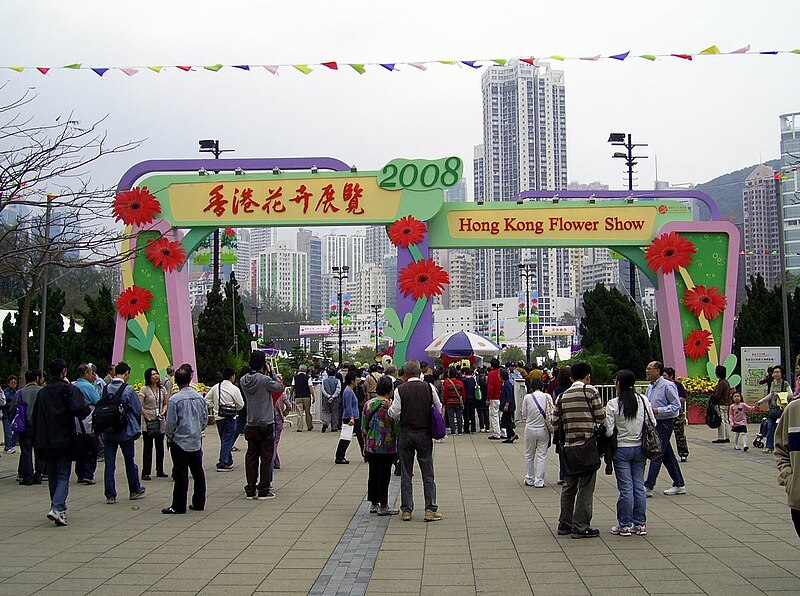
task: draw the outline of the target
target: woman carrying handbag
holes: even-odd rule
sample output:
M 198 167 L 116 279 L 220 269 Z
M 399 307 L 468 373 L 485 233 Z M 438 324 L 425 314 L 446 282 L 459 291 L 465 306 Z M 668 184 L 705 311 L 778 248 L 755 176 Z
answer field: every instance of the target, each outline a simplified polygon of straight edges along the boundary
M 168 477 L 164 470 L 164 444 L 165 418 L 168 399 L 166 391 L 161 384 L 158 371 L 154 368 L 148 368 L 144 374 L 144 384 L 140 390 L 138 397 L 142 404 L 142 435 L 144 446 L 143 453 L 142 480 L 150 481 L 153 458 L 153 447 L 155 443 L 156 459 L 156 477 Z

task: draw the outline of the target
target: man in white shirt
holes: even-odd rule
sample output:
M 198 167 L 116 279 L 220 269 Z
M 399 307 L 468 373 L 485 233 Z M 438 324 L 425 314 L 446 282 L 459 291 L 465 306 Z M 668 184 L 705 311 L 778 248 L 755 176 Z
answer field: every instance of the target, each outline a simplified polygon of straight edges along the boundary
M 216 466 L 217 472 L 229 472 L 234 470 L 234 464 L 232 454 L 232 448 L 237 435 L 237 424 L 236 415 L 244 408 L 244 401 L 239 388 L 234 384 L 235 378 L 235 372 L 230 368 L 226 368 L 223 372 L 223 380 L 211 388 L 206 395 L 206 402 L 212 409 L 220 439 L 220 451 L 219 460 Z

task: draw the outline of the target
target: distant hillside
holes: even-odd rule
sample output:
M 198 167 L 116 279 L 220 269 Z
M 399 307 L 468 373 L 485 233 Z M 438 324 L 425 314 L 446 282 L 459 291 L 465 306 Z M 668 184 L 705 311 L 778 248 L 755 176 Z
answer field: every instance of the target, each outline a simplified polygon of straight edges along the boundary
M 722 217 L 733 216 L 736 223 L 743 223 L 743 217 L 742 194 L 745 180 L 759 164 L 754 165 L 720 176 L 702 184 L 698 184 L 695 189 L 705 192 L 717 203 Z M 780 159 L 764 162 L 767 166 L 777 170 L 780 166 Z M 701 217 L 707 218 L 709 214 L 706 207 L 701 207 Z

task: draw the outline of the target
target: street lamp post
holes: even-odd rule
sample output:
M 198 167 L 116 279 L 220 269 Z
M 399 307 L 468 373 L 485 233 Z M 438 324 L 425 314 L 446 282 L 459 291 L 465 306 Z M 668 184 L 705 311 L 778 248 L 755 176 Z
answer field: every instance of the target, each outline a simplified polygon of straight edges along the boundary
M 530 365 L 531 359 L 531 325 L 530 304 L 531 300 L 530 291 L 530 279 L 534 272 L 534 264 L 530 263 L 521 263 L 519 266 L 521 278 L 524 280 L 526 291 L 526 363 Z
M 258 344 L 259 334 L 259 313 L 261 309 L 260 305 L 257 300 L 256 304 L 251 306 L 251 310 L 255 313 L 255 323 L 256 329 L 255 331 L 256 341 Z
M 502 303 L 493 303 L 491 306 L 495 314 L 496 320 L 496 343 L 500 346 L 500 332 L 499 317 L 503 307 Z
M 782 191 L 782 174 L 780 169 L 774 177 L 777 199 L 779 236 L 779 242 L 780 280 L 782 292 L 782 313 L 784 341 L 784 361 L 787 376 L 792 370 L 791 363 L 789 328 L 787 274 L 784 228 L 784 215 Z
M 338 281 L 338 325 L 339 367 L 342 367 L 343 357 L 343 312 L 342 291 L 343 281 L 348 278 L 349 266 L 346 265 L 342 266 L 332 266 L 333 277 Z
M 215 159 L 218 160 L 223 152 L 233 152 L 233 149 L 220 149 L 220 144 L 219 140 L 204 139 L 199 141 L 199 152 L 208 152 L 213 154 Z M 213 278 L 214 282 L 218 282 L 220 275 L 220 257 L 219 250 L 220 238 L 219 229 L 215 229 L 213 236 L 214 247 L 212 252 L 213 256 Z
M 627 152 L 615 152 L 612 157 L 615 158 L 624 159 L 627 168 L 628 186 L 629 191 L 633 191 L 633 180 L 634 168 L 637 164 L 637 159 L 646 159 L 648 156 L 634 156 L 633 151 L 635 147 L 645 147 L 649 145 L 645 144 L 634 144 L 632 141 L 632 135 L 623 133 L 610 133 L 608 141 L 613 146 L 619 146 L 625 148 Z M 635 282 L 635 266 L 633 262 L 629 260 L 629 287 L 631 299 L 636 303 Z
M 376 357 L 378 352 L 379 347 L 378 328 L 379 322 L 378 318 L 379 316 L 379 312 L 383 306 L 380 304 L 373 304 L 369 306 L 375 314 L 375 349 Z

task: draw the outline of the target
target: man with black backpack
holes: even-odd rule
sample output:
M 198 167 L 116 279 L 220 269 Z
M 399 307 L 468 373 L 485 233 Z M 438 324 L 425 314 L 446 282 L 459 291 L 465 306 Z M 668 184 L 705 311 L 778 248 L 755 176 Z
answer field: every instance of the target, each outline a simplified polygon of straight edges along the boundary
M 141 403 L 133 388 L 127 384 L 131 370 L 128 364 L 120 361 L 115 367 L 115 377 L 104 389 L 100 401 L 96 404 L 93 419 L 93 426 L 95 433 L 103 433 L 105 466 L 104 481 L 106 504 L 115 504 L 117 496 L 115 481 L 115 472 L 117 449 L 122 451 L 125 464 L 130 501 L 145 498 L 145 488 L 140 484 L 138 468 L 135 462 L 135 442 L 141 434 Z
M 75 454 L 76 440 L 75 424 L 76 418 L 84 418 L 90 414 L 90 410 L 79 390 L 67 381 L 67 363 L 62 359 L 54 359 L 50 365 L 51 380 L 37 394 L 33 406 L 34 444 L 36 451 L 44 453 L 47 464 L 48 480 L 52 507 L 46 516 L 58 526 L 67 526 L 66 512 L 72 461 Z

